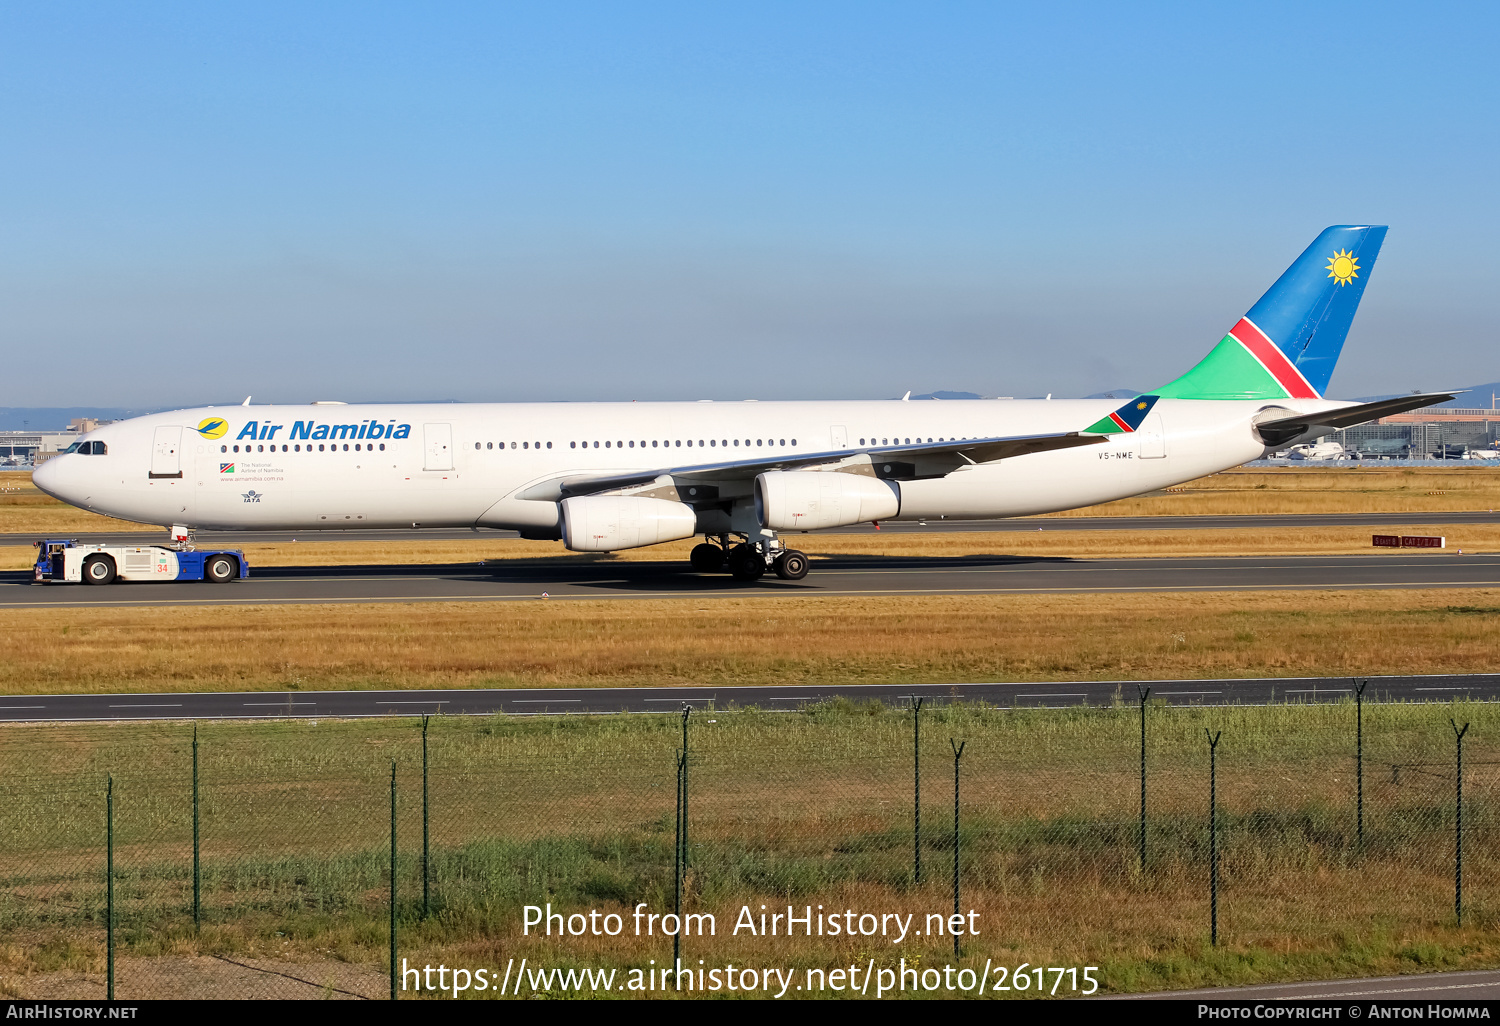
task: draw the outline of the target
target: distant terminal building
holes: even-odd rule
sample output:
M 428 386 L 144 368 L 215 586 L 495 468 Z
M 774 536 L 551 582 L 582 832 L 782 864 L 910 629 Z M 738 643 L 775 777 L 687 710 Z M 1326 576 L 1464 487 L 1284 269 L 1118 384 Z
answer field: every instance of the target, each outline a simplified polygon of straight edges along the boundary
M 1495 448 L 1500 440 L 1500 408 L 1428 408 L 1385 418 L 1372 424 L 1351 427 L 1327 436 L 1326 440 L 1340 443 L 1345 449 L 1362 457 L 1424 459 L 1461 458 L 1467 451 Z
M 60 453 L 75 441 L 78 436 L 111 421 L 89 418 L 78 418 L 70 421 L 69 426 L 65 431 L 0 431 L 0 466 L 34 466 Z

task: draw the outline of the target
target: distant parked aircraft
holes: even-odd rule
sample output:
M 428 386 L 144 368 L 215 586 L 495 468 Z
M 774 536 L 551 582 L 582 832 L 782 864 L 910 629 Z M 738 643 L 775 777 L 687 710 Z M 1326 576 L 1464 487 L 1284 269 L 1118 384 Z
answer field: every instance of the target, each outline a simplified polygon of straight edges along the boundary
M 1303 444 L 1292 447 L 1287 454 L 1287 459 L 1311 461 L 1346 461 L 1352 458 L 1351 453 L 1347 451 L 1343 445 L 1337 442 L 1326 441 Z

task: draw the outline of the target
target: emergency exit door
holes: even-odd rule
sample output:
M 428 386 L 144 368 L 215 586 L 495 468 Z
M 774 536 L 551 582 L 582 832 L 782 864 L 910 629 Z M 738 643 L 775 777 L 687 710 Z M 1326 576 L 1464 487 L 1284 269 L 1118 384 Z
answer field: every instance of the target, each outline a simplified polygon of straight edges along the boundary
M 180 454 L 182 426 L 160 426 L 155 429 L 149 478 L 182 478 Z
M 424 424 L 424 440 L 425 444 L 424 471 L 447 471 L 453 469 L 452 439 L 451 424 Z
M 1166 439 L 1161 417 L 1159 413 L 1151 412 L 1136 432 L 1139 445 L 1139 455 L 1141 459 L 1157 459 L 1166 457 Z

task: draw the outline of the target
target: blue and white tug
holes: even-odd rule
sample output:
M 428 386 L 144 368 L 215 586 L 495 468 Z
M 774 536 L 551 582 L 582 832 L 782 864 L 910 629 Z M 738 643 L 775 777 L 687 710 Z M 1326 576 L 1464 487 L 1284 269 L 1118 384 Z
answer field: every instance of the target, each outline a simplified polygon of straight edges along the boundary
M 39 552 L 34 568 L 34 582 L 59 582 L 104 585 L 119 581 L 205 581 L 225 583 L 248 576 L 248 562 L 240 550 L 215 550 L 199 551 L 155 545 L 132 546 L 82 543 L 69 539 L 44 539 L 33 543 Z

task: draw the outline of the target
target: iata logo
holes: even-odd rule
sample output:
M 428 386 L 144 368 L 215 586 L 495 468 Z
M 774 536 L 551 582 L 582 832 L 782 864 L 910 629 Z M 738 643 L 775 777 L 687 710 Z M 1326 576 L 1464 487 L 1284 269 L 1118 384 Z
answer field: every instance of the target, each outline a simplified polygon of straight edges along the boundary
M 217 440 L 226 434 L 228 427 L 227 421 L 221 418 L 213 417 L 204 420 L 194 429 L 204 438 L 208 440 Z
M 263 497 L 263 493 L 258 493 L 253 489 L 246 493 L 242 493 L 242 497 L 245 503 L 259 503 Z

